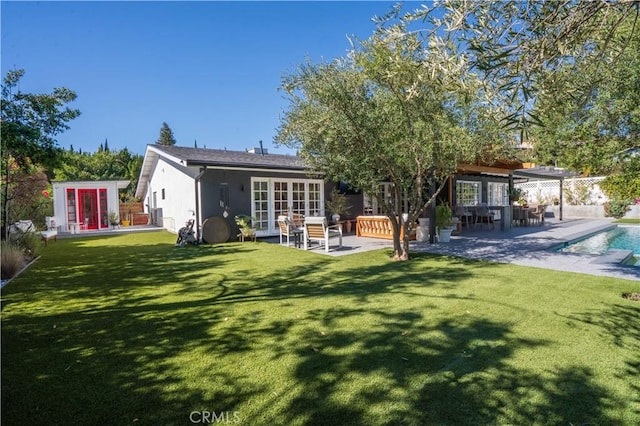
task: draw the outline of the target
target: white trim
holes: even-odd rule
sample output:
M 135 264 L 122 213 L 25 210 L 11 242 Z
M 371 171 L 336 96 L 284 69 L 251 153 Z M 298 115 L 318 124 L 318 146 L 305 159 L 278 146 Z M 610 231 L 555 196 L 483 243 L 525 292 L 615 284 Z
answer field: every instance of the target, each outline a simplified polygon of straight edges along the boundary
M 225 170 L 242 171 L 263 172 L 261 173 L 270 172 L 281 173 L 302 174 L 306 173 L 304 169 L 282 169 L 278 168 L 270 169 L 257 167 L 253 168 L 247 167 L 235 167 L 231 165 L 227 166 L 214 166 L 202 164 L 197 164 L 189 164 L 188 167 L 207 167 L 207 170 Z

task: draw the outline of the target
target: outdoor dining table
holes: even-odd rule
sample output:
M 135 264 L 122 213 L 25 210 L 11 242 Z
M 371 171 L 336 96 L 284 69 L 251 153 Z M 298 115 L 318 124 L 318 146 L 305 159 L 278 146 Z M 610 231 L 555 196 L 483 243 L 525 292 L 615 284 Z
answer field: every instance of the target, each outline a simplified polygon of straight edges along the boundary
M 303 228 L 294 228 L 291 230 L 291 234 L 294 238 L 294 246 L 297 248 L 301 248 L 302 241 L 302 237 L 304 233 L 304 232 Z

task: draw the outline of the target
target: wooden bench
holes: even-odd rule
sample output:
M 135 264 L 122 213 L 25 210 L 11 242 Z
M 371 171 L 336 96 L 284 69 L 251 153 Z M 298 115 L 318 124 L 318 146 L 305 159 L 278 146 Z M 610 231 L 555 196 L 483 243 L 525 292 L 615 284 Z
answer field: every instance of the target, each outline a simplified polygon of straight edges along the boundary
M 356 236 L 361 237 L 367 237 L 389 239 L 393 239 L 393 228 L 391 222 L 387 216 L 358 216 L 356 219 Z M 415 228 L 410 231 L 409 240 L 415 240 L 416 236 L 415 227 L 412 228 Z M 400 239 L 404 240 L 404 231 L 402 228 L 401 231 Z

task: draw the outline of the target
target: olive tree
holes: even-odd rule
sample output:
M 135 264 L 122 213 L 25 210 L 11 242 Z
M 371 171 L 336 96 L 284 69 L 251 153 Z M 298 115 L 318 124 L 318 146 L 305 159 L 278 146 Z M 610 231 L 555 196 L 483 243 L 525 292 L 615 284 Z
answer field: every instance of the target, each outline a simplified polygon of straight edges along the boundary
M 562 165 L 581 169 L 586 173 L 601 173 L 612 167 L 611 156 L 620 150 L 637 145 L 640 125 L 638 103 L 639 62 L 640 2 L 632 0 L 592 1 L 559 0 L 555 1 L 525 0 L 483 1 L 442 0 L 436 3 L 430 3 L 402 15 L 402 8 L 398 7 L 384 19 L 396 19 L 413 24 L 414 30 L 427 34 L 439 34 L 466 52 L 470 71 L 475 73 L 495 91 L 494 102 L 504 106 L 503 126 L 518 131 L 521 141 L 533 143 L 538 160 L 548 162 L 559 161 Z
M 282 89 L 286 92 L 290 103 L 281 120 L 275 142 L 297 148 L 312 170 L 331 180 L 343 180 L 375 197 L 393 226 L 394 259 L 408 260 L 409 227 L 436 198 L 450 176 L 454 173 L 459 162 L 476 160 L 480 154 L 489 156 L 502 146 L 498 126 L 490 119 L 498 115 L 488 107 L 477 78 L 467 70 L 466 58 L 436 36 L 426 39 L 407 31 L 401 24 L 388 31 L 378 31 L 367 40 L 355 43 L 347 56 L 330 62 L 316 65 L 308 63 L 283 79 Z M 382 182 L 391 183 L 392 197 L 384 199 L 379 189 Z M 400 229 L 404 227 L 404 240 L 400 241 Z

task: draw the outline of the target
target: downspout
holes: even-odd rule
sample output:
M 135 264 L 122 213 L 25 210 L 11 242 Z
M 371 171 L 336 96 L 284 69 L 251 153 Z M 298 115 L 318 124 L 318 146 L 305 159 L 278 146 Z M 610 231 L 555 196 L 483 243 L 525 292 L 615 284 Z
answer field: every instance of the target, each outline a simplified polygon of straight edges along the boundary
M 196 233 L 196 240 L 201 242 L 201 225 L 202 227 L 201 218 L 201 180 L 202 176 L 206 173 L 208 167 L 204 166 L 206 167 L 200 169 L 200 173 L 196 177 L 194 181 L 195 188 L 195 213 L 196 217 L 195 221 Z
M 564 178 L 560 178 L 559 199 L 559 220 L 563 220 L 563 182 Z

